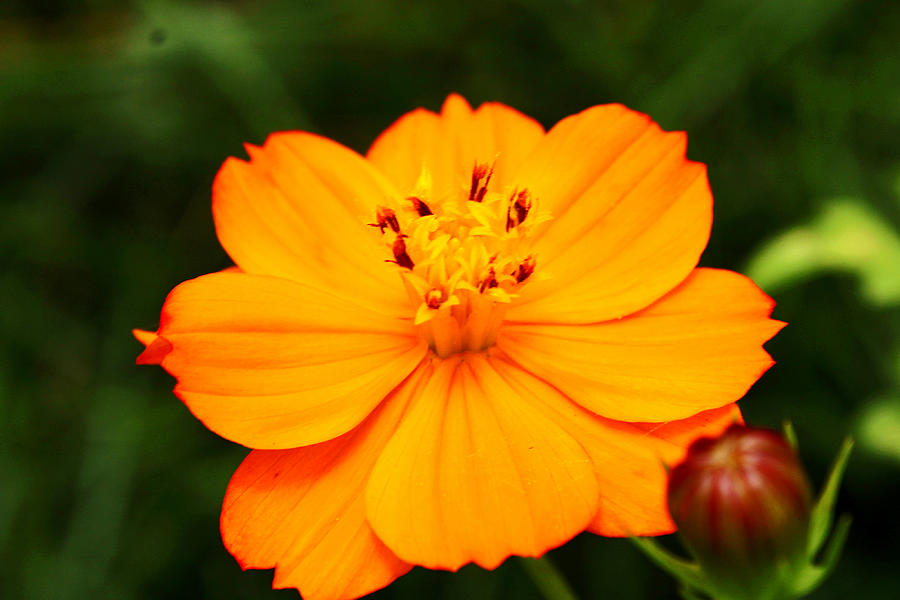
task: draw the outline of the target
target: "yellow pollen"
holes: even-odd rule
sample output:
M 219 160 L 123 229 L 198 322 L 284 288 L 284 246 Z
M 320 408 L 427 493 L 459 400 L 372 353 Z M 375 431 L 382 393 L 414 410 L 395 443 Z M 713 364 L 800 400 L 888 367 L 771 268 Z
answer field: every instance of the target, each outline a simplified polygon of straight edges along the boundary
M 412 314 L 415 323 L 435 354 L 443 358 L 460 352 L 485 350 L 495 343 L 507 307 L 533 275 L 537 262 L 531 248 L 530 240 L 536 227 L 550 219 L 549 215 L 536 210 L 537 199 L 527 189 L 493 190 L 490 185 L 494 167 L 480 162 L 473 169 L 467 185 L 454 194 L 437 197 L 432 193 L 431 178 L 424 168 L 413 193 L 387 207 L 376 207 L 376 225 L 382 230 L 382 238 L 392 258 L 386 259 L 402 278 L 412 304 Z

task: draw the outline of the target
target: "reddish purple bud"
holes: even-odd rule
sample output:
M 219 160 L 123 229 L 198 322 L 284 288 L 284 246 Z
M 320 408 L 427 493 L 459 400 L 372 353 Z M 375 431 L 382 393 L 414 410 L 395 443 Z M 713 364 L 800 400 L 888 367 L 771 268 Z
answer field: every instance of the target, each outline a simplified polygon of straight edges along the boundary
M 718 438 L 700 438 L 689 447 L 685 460 L 670 471 L 667 494 L 669 509 L 684 541 L 707 572 L 718 580 L 741 586 L 762 584 L 768 573 L 782 572 L 803 559 L 811 507 L 810 486 L 794 450 L 783 437 L 770 430 L 751 428 L 734 424 Z

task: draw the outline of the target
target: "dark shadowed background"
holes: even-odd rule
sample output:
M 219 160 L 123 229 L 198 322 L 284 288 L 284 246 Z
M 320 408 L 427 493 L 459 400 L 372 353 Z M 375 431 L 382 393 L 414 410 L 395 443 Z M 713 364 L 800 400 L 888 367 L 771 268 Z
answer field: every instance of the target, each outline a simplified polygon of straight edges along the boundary
M 270 591 L 271 571 L 242 572 L 219 542 L 218 513 L 226 482 L 247 451 L 206 431 L 170 392 L 173 382 L 161 369 L 133 366 L 141 346 L 128 333 L 132 327 L 155 328 L 164 296 L 176 283 L 230 264 L 216 240 L 210 213 L 210 183 L 223 160 L 276 130 L 305 128 L 362 151 L 398 115 L 420 105 L 436 110 L 449 91 L 462 92 L 473 104 L 498 99 L 548 125 L 596 103 L 619 102 L 652 115 L 664 128 L 688 131 L 690 158 L 706 163 L 716 200 L 714 233 L 701 263 L 748 272 L 779 302 L 774 316 L 791 324 L 766 346 L 778 361 L 741 403 L 749 423 L 774 427 L 792 418 L 811 477 L 819 483 L 842 437 L 851 432 L 858 441 L 839 503 L 856 517 L 840 569 L 814 599 L 900 599 L 900 217 L 900 3 L 889 0 L 780 0 L 375 2 L 367 0 L 206 2 L 70 0 L 2 0 L 0 18 L 0 595 L 5 599 L 296 598 L 296 591 Z M 550 554 L 583 599 L 675 599 L 675 586 L 624 541 L 584 535 Z M 417 569 L 378 594 L 377 598 L 537 598 L 520 564 L 510 561 L 492 574 L 469 566 L 456 575 Z

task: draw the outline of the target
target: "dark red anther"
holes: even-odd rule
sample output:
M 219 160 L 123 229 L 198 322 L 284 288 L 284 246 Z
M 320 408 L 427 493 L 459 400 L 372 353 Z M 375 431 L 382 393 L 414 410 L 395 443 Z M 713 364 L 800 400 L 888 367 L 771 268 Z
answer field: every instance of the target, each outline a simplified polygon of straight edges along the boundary
M 518 283 L 521 283 L 531 276 L 535 268 L 535 259 L 531 256 L 527 256 L 524 260 L 518 267 L 516 271 L 513 275 Z
M 415 209 L 420 216 L 425 216 L 432 215 L 433 213 L 428 205 L 423 201 L 419 198 L 415 196 L 411 196 L 407 198 L 413 205 L 414 211 Z
M 487 289 L 494 288 L 498 287 L 499 283 L 496 277 L 496 273 L 493 267 L 490 267 L 487 277 L 480 282 L 479 288 L 479 292 L 483 292 Z
M 468 199 L 471 201 L 482 202 L 486 193 L 489 182 L 493 173 L 494 165 L 489 166 L 485 163 L 476 163 L 473 169 L 470 190 Z
M 531 205 L 530 194 L 527 189 L 514 192 L 510 199 L 510 204 L 507 217 L 506 230 L 507 231 L 521 224 L 525 219 L 530 211 Z
M 395 213 L 392 209 L 378 205 L 376 208 L 376 215 L 377 223 L 371 224 L 369 225 L 379 227 L 382 233 L 384 233 L 385 228 L 388 227 L 395 233 L 400 233 L 400 227 Z
M 424 299 L 427 306 L 431 309 L 435 309 L 439 308 L 444 301 L 444 294 L 441 290 L 437 289 L 432 289 L 425 293 Z
M 395 259 L 397 265 L 413 270 L 414 264 L 407 251 L 403 235 L 398 235 L 393 244 L 392 249 Z

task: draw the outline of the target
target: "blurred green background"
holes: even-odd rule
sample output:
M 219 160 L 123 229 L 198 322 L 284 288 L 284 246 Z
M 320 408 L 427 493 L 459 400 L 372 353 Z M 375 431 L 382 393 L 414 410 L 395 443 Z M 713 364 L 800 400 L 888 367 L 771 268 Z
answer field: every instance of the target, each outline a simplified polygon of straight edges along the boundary
M 779 0 L 380 2 L 366 0 L 202 2 L 71 0 L 4 0 L 0 6 L 0 586 L 2 599 L 293 598 L 295 591 L 270 591 L 271 571 L 241 572 L 218 538 L 218 512 L 226 483 L 246 450 L 209 434 L 170 392 L 173 381 L 160 369 L 133 366 L 140 347 L 128 331 L 133 327 L 155 328 L 163 297 L 177 282 L 230 264 L 216 242 L 210 212 L 210 183 L 224 157 L 242 153 L 241 142 L 261 143 L 271 130 L 313 130 L 362 151 L 398 115 L 418 105 L 436 109 L 451 90 L 463 93 L 473 104 L 498 99 L 549 125 L 594 103 L 619 102 L 652 115 L 664 128 L 689 131 L 689 157 L 707 163 L 717 205 L 714 232 L 702 264 L 747 271 L 779 302 L 774 316 L 791 324 L 767 346 L 778 362 L 741 403 L 749 422 L 770 427 L 792 418 L 799 435 L 803 457 L 817 484 L 845 433 L 859 441 L 838 503 L 856 517 L 839 571 L 813 598 L 900 599 L 900 148 L 900 3 L 890 0 Z M 627 543 L 584 534 L 551 555 L 583 599 L 675 598 L 675 586 Z M 511 560 L 492 574 L 470 566 L 457 575 L 418 569 L 376 596 L 380 598 L 537 598 L 520 565 Z

